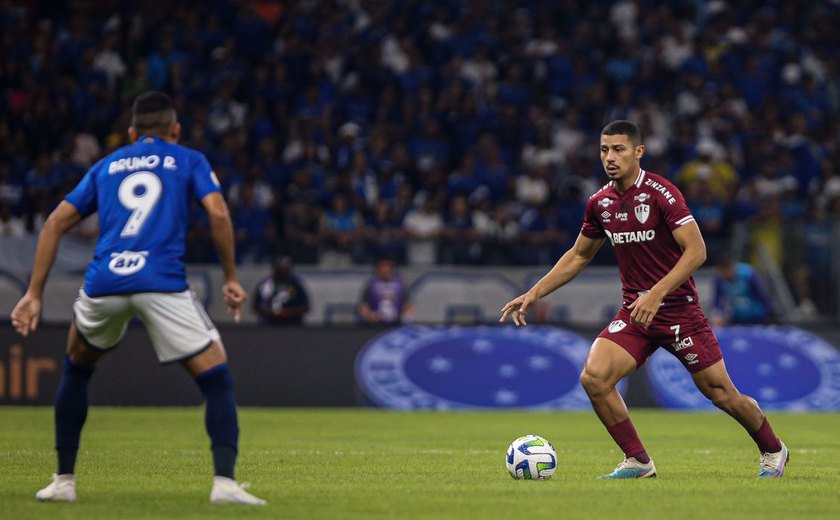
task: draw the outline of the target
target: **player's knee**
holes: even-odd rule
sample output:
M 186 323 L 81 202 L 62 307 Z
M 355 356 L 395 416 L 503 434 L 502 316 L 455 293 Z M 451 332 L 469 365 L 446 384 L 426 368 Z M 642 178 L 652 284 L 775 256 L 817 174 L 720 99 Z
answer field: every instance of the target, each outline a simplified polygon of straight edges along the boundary
M 727 412 L 731 410 L 731 399 L 724 395 L 720 395 L 716 394 L 711 399 L 712 402 L 717 408 Z
M 705 394 L 716 407 L 726 412 L 730 412 L 733 408 L 738 396 L 736 393 L 729 392 L 722 388 L 715 388 Z
M 748 398 L 742 394 L 732 385 L 715 382 L 715 383 L 698 384 L 698 388 L 703 394 L 709 400 L 718 408 L 729 413 L 739 406 L 739 402 L 741 402 Z
M 67 349 L 67 356 L 73 364 L 84 366 L 95 366 L 103 353 L 94 350 L 87 346 L 83 338 L 76 332 L 71 334 Z
M 580 382 L 589 397 L 597 397 L 606 394 L 610 389 L 610 385 L 606 378 L 600 376 L 588 370 L 584 369 L 580 376 Z

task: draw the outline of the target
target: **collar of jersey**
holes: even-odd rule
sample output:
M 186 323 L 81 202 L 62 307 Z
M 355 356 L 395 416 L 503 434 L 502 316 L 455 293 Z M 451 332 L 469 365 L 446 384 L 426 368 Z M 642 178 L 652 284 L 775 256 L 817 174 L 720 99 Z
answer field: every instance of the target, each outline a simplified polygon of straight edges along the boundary
M 639 171 L 636 178 L 633 183 L 628 187 L 626 191 L 622 193 L 618 192 L 615 181 L 609 181 L 614 190 L 614 193 L 620 197 L 622 197 L 633 189 L 636 188 L 640 188 L 643 182 L 647 172 L 641 167 Z
M 138 144 L 143 142 L 147 139 L 151 139 L 155 142 L 160 142 L 164 140 L 161 137 L 149 134 L 145 135 L 141 135 L 137 140 Z
M 633 184 L 634 187 L 640 188 L 646 176 L 646 171 L 642 168 L 640 168 L 636 178 Z

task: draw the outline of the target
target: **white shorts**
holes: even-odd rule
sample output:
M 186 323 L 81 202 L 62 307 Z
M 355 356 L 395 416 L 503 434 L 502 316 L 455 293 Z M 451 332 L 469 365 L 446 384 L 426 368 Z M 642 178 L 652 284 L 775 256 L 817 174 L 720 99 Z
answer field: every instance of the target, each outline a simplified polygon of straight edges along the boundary
M 135 316 L 139 317 L 145 325 L 160 363 L 169 363 L 192 357 L 207 348 L 215 341 L 220 341 L 220 335 L 191 290 L 178 293 L 159 293 L 155 292 L 105 296 L 96 298 L 90 297 L 81 289 L 74 304 L 75 324 L 78 331 L 91 348 L 98 350 L 108 350 L 116 346 L 124 336 L 129 322 Z

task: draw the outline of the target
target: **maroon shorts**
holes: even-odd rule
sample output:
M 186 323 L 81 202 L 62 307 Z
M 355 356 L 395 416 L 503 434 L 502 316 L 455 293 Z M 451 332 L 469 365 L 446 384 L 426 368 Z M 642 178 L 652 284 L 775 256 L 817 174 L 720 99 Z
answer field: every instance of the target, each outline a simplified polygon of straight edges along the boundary
M 662 306 L 647 329 L 630 322 L 630 310 L 623 306 L 613 320 L 598 336 L 613 341 L 633 356 L 640 368 L 647 358 L 653 354 L 657 348 L 662 347 L 679 359 L 689 372 L 696 373 L 714 364 L 722 359 L 722 353 L 718 342 L 699 304 L 695 303 L 673 303 Z

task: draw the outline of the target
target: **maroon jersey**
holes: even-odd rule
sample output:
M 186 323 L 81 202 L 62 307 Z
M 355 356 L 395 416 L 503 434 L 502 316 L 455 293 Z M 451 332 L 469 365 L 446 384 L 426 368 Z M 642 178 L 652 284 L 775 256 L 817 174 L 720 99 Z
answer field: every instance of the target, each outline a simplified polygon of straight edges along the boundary
M 624 300 L 628 304 L 636 299 L 639 292 L 647 291 L 668 273 L 678 261 L 683 251 L 672 235 L 673 230 L 694 220 L 682 194 L 672 183 L 660 176 L 641 169 L 635 183 L 621 195 L 611 181 L 592 196 L 587 203 L 581 233 L 591 239 L 609 238 L 613 246 L 618 262 Z M 666 297 L 665 302 L 698 302 L 694 278 L 690 278 Z

